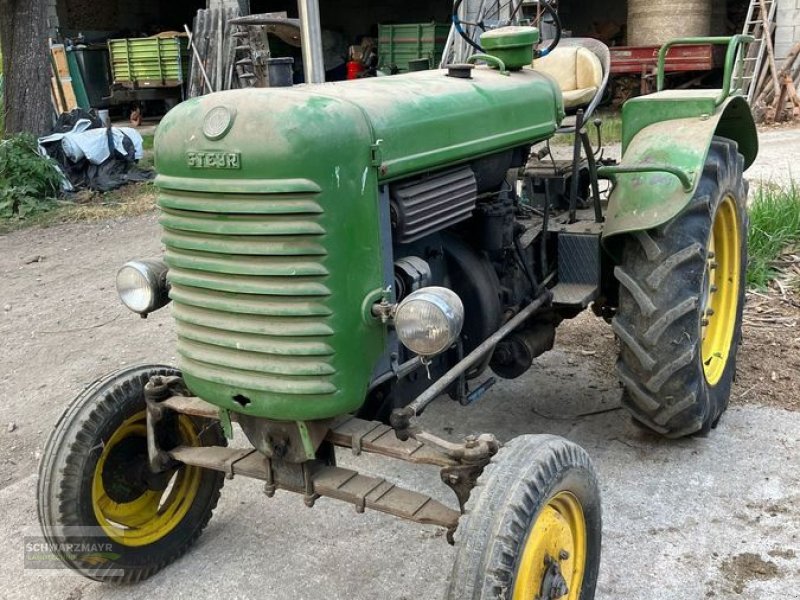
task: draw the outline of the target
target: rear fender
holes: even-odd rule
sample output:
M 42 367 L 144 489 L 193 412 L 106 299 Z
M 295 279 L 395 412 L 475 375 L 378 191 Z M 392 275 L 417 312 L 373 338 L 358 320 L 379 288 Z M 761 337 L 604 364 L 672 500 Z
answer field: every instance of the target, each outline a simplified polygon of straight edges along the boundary
M 632 117 L 627 128 L 623 127 L 623 156 L 619 165 L 602 167 L 598 170 L 599 176 L 610 179 L 615 183 L 609 198 L 603 234 L 604 243 L 615 236 L 660 226 L 674 218 L 688 205 L 698 186 L 712 139 L 716 134 L 738 142 L 739 152 L 744 156 L 746 169 L 754 161 L 758 148 L 757 132 L 748 104 L 742 96 L 731 96 L 715 108 L 712 102 L 703 107 L 701 101 L 694 105 L 695 110 L 707 107 L 708 111 L 650 123 L 646 122 L 659 114 L 659 101 L 668 99 L 673 107 L 689 107 L 677 97 L 664 98 L 669 92 L 636 99 L 628 116 Z

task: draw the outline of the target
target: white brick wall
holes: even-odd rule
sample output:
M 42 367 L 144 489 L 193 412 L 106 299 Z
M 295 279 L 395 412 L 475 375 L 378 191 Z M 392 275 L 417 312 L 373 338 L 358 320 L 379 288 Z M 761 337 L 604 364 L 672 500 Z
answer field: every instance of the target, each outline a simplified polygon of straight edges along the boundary
M 775 0 L 778 2 L 776 14 L 775 47 L 776 58 L 780 59 L 786 56 L 793 45 L 800 40 L 800 0 Z

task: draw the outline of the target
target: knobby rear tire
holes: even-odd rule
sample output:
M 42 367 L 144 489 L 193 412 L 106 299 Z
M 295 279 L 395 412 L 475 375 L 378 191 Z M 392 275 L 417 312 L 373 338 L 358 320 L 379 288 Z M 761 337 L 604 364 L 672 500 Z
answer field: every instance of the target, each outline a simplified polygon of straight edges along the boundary
M 616 369 L 623 388 L 623 403 L 638 423 L 669 438 L 675 438 L 708 431 L 715 426 L 727 407 L 735 372 L 736 353 L 740 344 L 747 261 L 747 187 L 742 175 L 744 160 L 734 141 L 717 137 L 712 142 L 698 187 L 689 205 L 677 216 L 663 226 L 631 235 L 625 241 L 621 262 L 614 272 L 620 285 L 619 308 L 611 326 L 622 344 Z M 702 353 L 702 324 L 709 239 L 717 210 L 725 198 L 732 198 L 738 218 L 740 253 L 738 300 L 729 355 L 720 379 L 711 386 L 704 375 Z

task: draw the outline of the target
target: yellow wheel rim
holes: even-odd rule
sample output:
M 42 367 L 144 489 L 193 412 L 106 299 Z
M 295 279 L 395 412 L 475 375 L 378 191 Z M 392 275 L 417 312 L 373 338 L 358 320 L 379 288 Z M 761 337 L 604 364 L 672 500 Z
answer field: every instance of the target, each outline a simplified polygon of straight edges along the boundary
M 513 600 L 555 599 L 578 600 L 585 570 L 587 537 L 585 520 L 581 504 L 571 492 L 560 492 L 547 502 L 527 536 L 515 578 Z M 542 589 L 546 579 L 552 581 L 552 569 L 549 565 L 556 561 L 558 570 L 566 586 L 566 593 L 557 596 L 549 589 Z
M 146 412 L 142 411 L 124 421 L 105 444 L 95 469 L 92 484 L 92 503 L 95 516 L 99 524 L 110 538 L 124 546 L 145 546 L 159 540 L 173 530 L 183 519 L 197 496 L 202 473 L 200 468 L 183 466 L 176 471 L 164 491 L 147 489 L 141 481 L 129 481 L 125 478 L 140 469 L 147 469 L 146 438 Z M 179 416 L 178 427 L 182 445 L 200 445 L 199 435 L 189 417 Z
M 736 324 L 741 280 L 741 245 L 739 220 L 734 198 L 727 195 L 717 209 L 709 238 L 705 276 L 706 284 L 701 316 L 702 359 L 705 378 L 710 386 L 717 384 L 721 378 L 729 359 Z

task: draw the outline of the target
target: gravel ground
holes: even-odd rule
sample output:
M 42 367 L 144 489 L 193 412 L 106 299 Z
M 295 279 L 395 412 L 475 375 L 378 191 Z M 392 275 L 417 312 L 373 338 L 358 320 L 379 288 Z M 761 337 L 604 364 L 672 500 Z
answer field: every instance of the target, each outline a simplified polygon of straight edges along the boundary
M 800 168 L 797 164 L 797 158 L 800 154 L 800 130 L 795 126 L 785 127 L 764 128 L 759 131 L 759 155 L 747 173 L 747 177 L 754 182 L 758 181 L 785 186 L 791 183 L 793 179 L 800 177 Z

